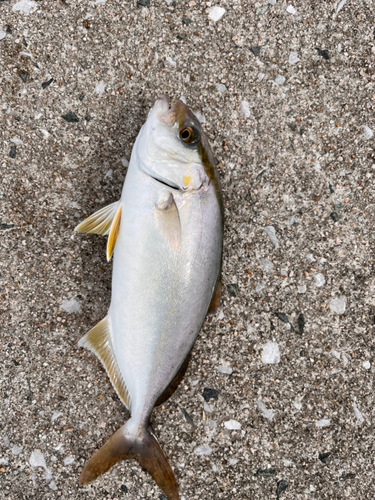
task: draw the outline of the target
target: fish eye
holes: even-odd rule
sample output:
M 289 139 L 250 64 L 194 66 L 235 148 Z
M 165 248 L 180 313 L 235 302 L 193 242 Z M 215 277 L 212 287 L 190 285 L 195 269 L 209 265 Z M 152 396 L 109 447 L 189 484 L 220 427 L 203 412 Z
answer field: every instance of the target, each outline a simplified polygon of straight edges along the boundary
M 179 134 L 181 139 L 185 144 L 190 145 L 194 145 L 198 142 L 199 138 L 199 134 L 197 130 L 191 127 L 185 127 L 180 130 Z

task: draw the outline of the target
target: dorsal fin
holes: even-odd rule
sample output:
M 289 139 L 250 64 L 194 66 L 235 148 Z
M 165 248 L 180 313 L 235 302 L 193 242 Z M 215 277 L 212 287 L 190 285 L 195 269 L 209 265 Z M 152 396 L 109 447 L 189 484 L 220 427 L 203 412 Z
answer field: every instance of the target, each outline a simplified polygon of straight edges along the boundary
M 110 261 L 113 254 L 113 253 L 118 236 L 120 227 L 122 208 L 122 204 L 120 203 L 113 218 L 109 234 L 107 245 L 107 261 Z
M 87 349 L 94 353 L 102 363 L 110 379 L 112 384 L 121 400 L 129 410 L 130 398 L 126 385 L 122 378 L 113 350 L 111 339 L 111 327 L 107 316 L 85 335 L 79 340 L 78 345 Z
M 107 206 L 96 212 L 80 223 L 75 229 L 75 231 L 83 233 L 89 233 L 94 234 L 107 235 L 110 233 L 112 222 L 114 219 L 118 210 L 119 206 L 121 206 L 121 200 L 118 201 Z

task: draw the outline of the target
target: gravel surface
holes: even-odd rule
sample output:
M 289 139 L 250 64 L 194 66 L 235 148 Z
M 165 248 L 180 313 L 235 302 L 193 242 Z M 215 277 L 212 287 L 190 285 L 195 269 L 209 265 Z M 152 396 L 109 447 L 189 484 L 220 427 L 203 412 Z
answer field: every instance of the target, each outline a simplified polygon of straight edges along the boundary
M 375 497 L 374 383 L 374 333 L 375 301 L 374 257 L 375 91 L 375 17 L 373 0 L 285 2 L 281 0 L 208 2 L 97 0 L 0 0 L 0 314 L 0 499 L 164 499 L 152 479 L 134 462 L 122 462 L 86 489 L 78 488 L 78 476 L 86 460 L 129 418 L 97 359 L 76 345 L 79 339 L 106 314 L 110 299 L 111 265 L 106 262 L 104 237 L 73 233 L 74 226 L 86 216 L 119 198 L 133 143 L 155 98 L 163 91 L 173 99 L 183 97 L 204 124 L 219 165 L 225 201 L 226 223 L 222 302 L 218 313 L 207 320 L 197 341 L 186 377 L 173 397 L 153 413 L 153 427 L 178 479 L 182 499 L 371 499 Z

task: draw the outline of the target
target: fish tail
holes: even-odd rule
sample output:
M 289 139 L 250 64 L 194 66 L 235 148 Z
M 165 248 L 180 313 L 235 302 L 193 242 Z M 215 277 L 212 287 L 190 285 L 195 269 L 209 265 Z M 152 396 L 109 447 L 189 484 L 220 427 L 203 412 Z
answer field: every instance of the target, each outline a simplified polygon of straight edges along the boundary
M 142 468 L 146 469 L 169 500 L 179 500 L 178 486 L 173 472 L 154 435 L 150 425 L 139 430 L 136 436 L 127 432 L 131 418 L 127 423 L 116 432 L 109 439 L 91 458 L 86 464 L 79 478 L 79 483 L 83 486 L 88 484 L 107 471 L 120 460 L 135 459 Z

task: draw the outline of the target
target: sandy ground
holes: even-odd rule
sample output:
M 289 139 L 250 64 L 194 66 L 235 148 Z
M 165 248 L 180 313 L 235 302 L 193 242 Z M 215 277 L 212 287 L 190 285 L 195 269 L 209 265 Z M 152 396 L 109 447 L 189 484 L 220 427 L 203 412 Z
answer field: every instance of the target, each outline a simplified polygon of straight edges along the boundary
M 178 479 L 182 499 L 373 499 L 375 495 L 374 383 L 374 326 L 375 304 L 374 258 L 375 88 L 375 17 L 373 1 L 257 1 L 183 2 L 99 0 L 1 0 L 0 5 L 0 314 L 0 499 L 163 499 L 153 480 L 134 462 L 122 462 L 86 489 L 79 488 L 77 478 L 86 460 L 128 417 L 96 358 L 76 345 L 81 336 L 105 316 L 110 299 L 111 267 L 105 260 L 105 238 L 72 233 L 78 221 L 119 198 L 133 142 L 156 96 L 165 91 L 173 100 L 182 96 L 202 120 L 218 162 L 225 199 L 226 228 L 223 273 L 223 297 L 219 312 L 206 322 L 197 341 L 187 375 L 174 396 L 153 414 L 154 429 Z M 219 21 L 210 20 L 210 9 L 216 5 L 227 10 Z

